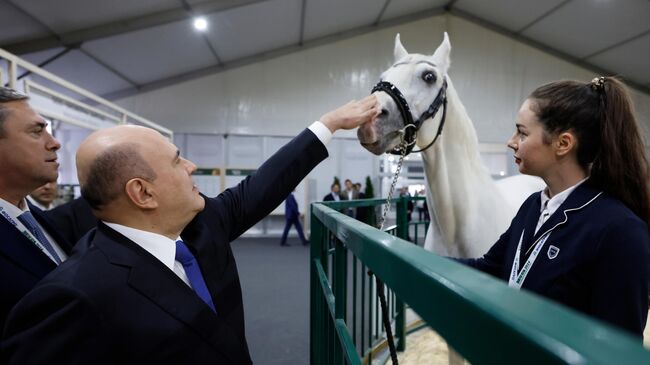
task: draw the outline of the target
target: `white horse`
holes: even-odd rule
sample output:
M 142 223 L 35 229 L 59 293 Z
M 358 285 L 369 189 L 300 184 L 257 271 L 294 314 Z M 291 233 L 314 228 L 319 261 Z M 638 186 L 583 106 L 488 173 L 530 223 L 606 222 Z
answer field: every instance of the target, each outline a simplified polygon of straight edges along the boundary
M 425 241 L 425 248 L 442 255 L 458 257 L 481 257 L 508 227 L 518 208 L 528 195 L 545 187 L 541 179 L 522 175 L 506 178 L 495 182 L 482 162 L 479 153 L 479 144 L 474 127 L 448 75 L 451 46 L 446 32 L 443 41 L 433 55 L 409 54 L 402 45 L 398 34 L 395 39 L 394 64 L 381 75 L 381 80 L 390 82 L 400 90 L 409 107 L 415 121 L 433 104 L 446 79 L 447 110 L 445 124 L 437 141 L 429 148 L 422 152 L 427 184 L 427 201 L 432 222 Z M 400 132 L 405 126 L 397 104 L 386 92 L 375 91 L 382 108 L 382 114 L 375 122 L 364 125 L 358 129 L 358 139 L 367 150 L 378 155 L 394 149 L 401 141 Z M 435 116 L 424 121 L 417 134 L 416 147 L 425 148 L 436 136 L 443 115 L 442 106 Z

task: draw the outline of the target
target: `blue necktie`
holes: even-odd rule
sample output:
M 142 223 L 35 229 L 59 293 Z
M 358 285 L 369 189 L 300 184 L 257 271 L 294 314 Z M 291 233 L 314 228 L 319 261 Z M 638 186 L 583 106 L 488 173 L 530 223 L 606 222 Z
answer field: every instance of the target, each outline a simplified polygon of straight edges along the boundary
M 212 298 L 209 292 L 199 267 L 198 263 L 188 248 L 182 240 L 178 240 L 176 243 L 176 252 L 175 259 L 182 264 L 188 278 L 191 286 L 200 298 L 216 313 Z
M 32 234 L 51 255 L 56 263 L 60 265 L 62 261 L 56 252 L 53 247 L 44 234 L 37 222 L 29 210 L 18 216 L 18 219 Z

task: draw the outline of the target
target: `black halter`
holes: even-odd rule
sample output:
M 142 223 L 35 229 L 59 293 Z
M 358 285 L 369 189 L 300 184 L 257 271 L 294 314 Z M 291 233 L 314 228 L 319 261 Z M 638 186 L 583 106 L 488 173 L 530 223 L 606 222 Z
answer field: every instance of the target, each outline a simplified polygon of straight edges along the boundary
M 447 81 L 445 79 L 439 92 L 435 99 L 423 114 L 418 119 L 414 121 L 409 105 L 403 95 L 396 86 L 391 83 L 386 81 L 382 81 L 378 83 L 373 87 L 372 92 L 382 91 L 388 94 L 395 102 L 398 108 L 404 124 L 404 128 L 400 131 L 403 135 L 406 150 L 405 156 L 412 152 L 421 152 L 432 146 L 441 134 L 446 119 L 447 103 L 446 91 L 447 87 Z M 419 150 L 413 151 L 414 146 L 417 133 L 424 121 L 435 116 L 442 105 L 443 107 L 443 115 L 436 135 L 432 141 L 425 147 Z M 402 154 L 403 143 L 388 153 L 400 155 Z

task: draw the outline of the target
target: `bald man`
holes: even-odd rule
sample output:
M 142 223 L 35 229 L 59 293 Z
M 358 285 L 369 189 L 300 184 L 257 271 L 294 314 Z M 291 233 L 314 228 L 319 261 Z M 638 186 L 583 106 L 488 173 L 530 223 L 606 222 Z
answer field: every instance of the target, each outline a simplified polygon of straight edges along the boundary
M 67 364 L 181 363 L 186 364 L 250 364 L 251 360 L 245 338 L 242 294 L 234 258 L 229 243 L 273 210 L 320 161 L 327 157 L 326 144 L 337 129 L 352 129 L 378 116 L 378 104 L 373 96 L 360 101 L 349 103 L 323 116 L 276 153 L 251 176 L 215 198 L 208 198 L 200 194 L 190 176 L 197 166 L 180 156 L 177 148 L 155 131 L 143 127 L 123 126 L 96 132 L 83 142 L 77 153 L 77 165 L 82 194 L 100 220 L 98 227 L 77 243 L 75 252 L 68 261 L 46 278 L 18 304 L 10 316 L 5 331 L 5 358 L 13 364 L 46 363 L 53 360 Z

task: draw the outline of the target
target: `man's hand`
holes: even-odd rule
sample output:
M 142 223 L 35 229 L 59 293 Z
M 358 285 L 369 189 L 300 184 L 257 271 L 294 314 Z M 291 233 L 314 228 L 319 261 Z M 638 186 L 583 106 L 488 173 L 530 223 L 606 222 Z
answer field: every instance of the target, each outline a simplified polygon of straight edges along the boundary
M 320 118 L 320 122 L 324 124 L 333 133 L 339 129 L 353 129 L 365 123 L 370 122 L 376 118 L 380 112 L 379 103 L 374 95 L 369 95 L 369 96 L 359 101 L 354 100 L 334 110 L 327 113 Z

